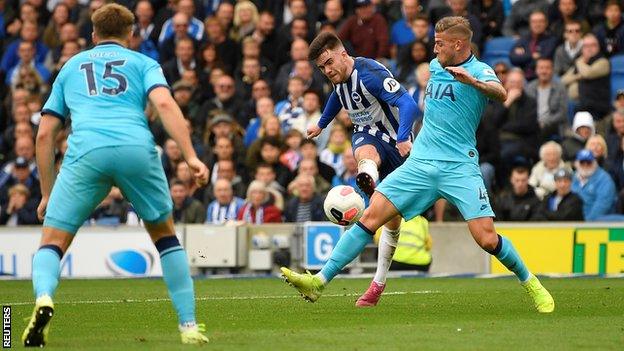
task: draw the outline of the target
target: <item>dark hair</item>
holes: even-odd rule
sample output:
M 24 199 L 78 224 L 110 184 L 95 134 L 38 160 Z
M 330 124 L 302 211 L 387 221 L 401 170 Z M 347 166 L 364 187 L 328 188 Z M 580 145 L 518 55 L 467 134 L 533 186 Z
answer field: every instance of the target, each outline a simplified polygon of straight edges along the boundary
M 530 172 L 528 167 L 524 165 L 519 165 L 521 166 L 517 166 L 512 169 L 512 175 L 513 173 L 524 174 L 529 174 Z
M 316 37 L 312 42 L 309 47 L 309 52 L 308 59 L 311 61 L 315 61 L 320 56 L 323 51 L 328 50 L 333 50 L 340 47 L 343 47 L 343 43 L 338 37 L 338 36 L 330 32 L 323 32 Z
M 422 20 L 428 22 L 426 23 L 430 23 L 430 19 L 429 18 L 426 14 L 422 13 L 418 13 L 414 18 L 414 21 L 413 19 L 412 23 L 418 20 Z
M 308 144 L 312 145 L 316 148 L 317 147 L 317 143 L 312 139 L 306 138 L 301 142 L 300 147 L 300 148 Z
M 180 185 L 185 187 L 186 189 L 186 184 L 181 180 L 177 178 L 173 178 L 170 182 L 170 188 L 172 188 L 177 185 Z
M 274 167 L 270 164 L 265 162 L 260 162 L 256 167 L 254 174 L 257 173 L 260 168 L 266 168 L 270 169 L 275 173 Z
M 282 144 L 279 138 L 274 137 L 270 136 L 269 136 L 262 137 L 260 143 L 261 149 L 264 145 L 268 144 L 272 146 L 280 149 L 282 148 Z
M 620 10 L 621 12 L 622 8 L 622 5 L 621 5 L 619 0 L 610 0 L 605 4 L 604 9 L 605 9 L 610 6 L 617 6 Z

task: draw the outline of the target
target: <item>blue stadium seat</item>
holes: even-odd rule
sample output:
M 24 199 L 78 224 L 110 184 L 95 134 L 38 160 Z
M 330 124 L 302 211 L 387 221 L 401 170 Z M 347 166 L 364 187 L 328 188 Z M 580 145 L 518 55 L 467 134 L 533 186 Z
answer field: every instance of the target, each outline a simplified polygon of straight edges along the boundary
M 618 55 L 610 58 L 611 78 L 611 100 L 613 101 L 615 98 L 616 91 L 620 89 L 624 89 L 624 55 Z
M 509 58 L 509 54 L 512 48 L 516 41 L 516 39 L 512 37 L 499 37 L 497 38 L 493 38 L 489 40 L 485 43 L 483 52 L 481 56 L 481 60 L 491 66 L 492 66 L 501 61 L 511 65 Z

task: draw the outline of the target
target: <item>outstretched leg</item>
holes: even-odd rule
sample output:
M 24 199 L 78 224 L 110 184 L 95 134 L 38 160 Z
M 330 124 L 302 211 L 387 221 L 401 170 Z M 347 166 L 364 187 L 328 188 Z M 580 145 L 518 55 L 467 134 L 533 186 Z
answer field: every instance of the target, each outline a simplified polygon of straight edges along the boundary
M 54 313 L 54 305 L 52 299 L 58 285 L 60 274 L 60 262 L 64 254 L 73 240 L 74 236 L 68 232 L 50 227 L 44 227 L 40 247 L 33 257 L 32 279 L 33 283 L 33 288 L 36 300 L 34 310 L 30 320 L 22 336 L 23 346 L 30 347 L 43 347 L 47 342 L 47 337 L 50 321 Z
M 323 289 L 343 268 L 362 252 L 365 246 L 372 241 L 372 238 L 376 230 L 391 219 L 398 215 L 398 211 L 386 197 L 378 193 L 374 193 L 372 198 L 368 207 L 359 221 L 345 232 L 336 245 L 333 250 L 328 261 L 317 275 L 301 274 L 294 272 L 282 266 L 281 270 L 287 282 L 297 289 L 305 299 L 311 302 L 315 302 L 321 295 Z
M 493 255 L 506 267 L 515 274 L 529 295 L 533 298 L 536 309 L 542 313 L 549 313 L 553 311 L 555 307 L 553 298 L 534 275 L 530 273 L 519 255 L 510 241 L 506 238 L 496 233 L 491 217 L 483 217 L 468 221 L 469 230 L 475 240 L 484 250 Z
M 208 338 L 201 333 L 204 329 L 203 325 L 197 325 L 195 317 L 195 299 L 193 287 L 193 282 L 190 275 L 190 270 L 186 253 L 180 244 L 175 234 L 172 217 L 170 216 L 167 220 L 157 223 L 146 223 L 145 225 L 155 246 L 159 252 L 163 274 L 163 278 L 167 286 L 169 294 L 178 316 L 182 342 L 189 344 L 199 344 L 208 342 Z

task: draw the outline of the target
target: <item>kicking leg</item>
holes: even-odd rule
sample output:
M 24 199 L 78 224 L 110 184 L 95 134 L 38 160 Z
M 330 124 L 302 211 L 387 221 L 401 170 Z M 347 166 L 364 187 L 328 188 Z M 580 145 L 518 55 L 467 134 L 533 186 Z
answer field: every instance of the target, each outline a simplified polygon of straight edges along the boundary
M 400 231 L 401 217 L 397 216 L 382 226 L 382 233 L 379 239 L 378 248 L 378 258 L 376 272 L 374 277 L 368 289 L 356 302 L 356 306 L 361 307 L 375 306 L 378 302 L 385 287 L 386 277 L 391 264 L 393 256 L 397 246 Z
M 515 274 L 534 301 L 535 306 L 538 311 L 544 313 L 548 313 L 554 311 L 554 301 L 548 291 L 544 288 L 536 277 L 530 273 L 519 255 L 510 241 L 506 238 L 496 233 L 491 217 L 483 217 L 468 221 L 469 229 L 474 239 L 484 250 L 493 255 L 506 267 Z
M 387 198 L 379 193 L 374 193 L 372 198 L 368 207 L 359 221 L 345 232 L 332 251 L 329 260 L 317 275 L 303 274 L 296 273 L 283 266 L 281 270 L 287 282 L 297 289 L 305 299 L 311 302 L 315 302 L 320 296 L 325 285 L 329 283 L 343 268 L 362 252 L 365 246 L 370 243 L 375 231 L 382 225 L 398 215 L 398 211 Z
M 64 254 L 67 250 L 74 237 L 71 233 L 50 227 L 44 227 L 40 247 L 33 257 L 32 279 L 33 283 L 33 288 L 36 300 L 34 311 L 28 324 L 22 336 L 23 346 L 30 347 L 42 347 L 46 344 L 49 327 L 49 323 L 54 313 L 54 307 L 52 298 L 58 285 L 60 274 L 60 262 Z
M 195 317 L 195 300 L 193 286 L 193 282 L 190 275 L 190 270 L 186 253 L 176 237 L 172 217 L 170 216 L 167 220 L 157 223 L 145 223 L 146 228 L 154 244 L 159 252 L 163 274 L 163 278 L 167 286 L 169 294 L 178 316 L 182 342 L 189 344 L 199 344 L 208 342 L 208 338 L 201 333 L 204 329 L 203 325 L 197 325 Z
M 375 187 L 379 180 L 379 172 L 378 170 L 381 164 L 381 159 L 377 150 L 374 145 L 367 144 L 359 147 L 354 151 L 354 155 L 358 164 L 358 174 L 356 177 L 356 182 L 359 188 L 370 197 L 372 197 Z

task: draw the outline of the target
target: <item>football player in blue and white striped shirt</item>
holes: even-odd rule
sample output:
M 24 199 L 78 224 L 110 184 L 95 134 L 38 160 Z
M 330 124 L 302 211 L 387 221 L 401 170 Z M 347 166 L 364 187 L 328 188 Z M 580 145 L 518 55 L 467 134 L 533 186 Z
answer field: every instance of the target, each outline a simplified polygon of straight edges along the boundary
M 334 87 L 318 124 L 308 129 L 308 137 L 317 137 L 343 107 L 346 110 L 354 126 L 352 142 L 355 157 L 358 163 L 358 174 L 355 182 L 368 196 L 372 196 L 377 183 L 403 163 L 412 146 L 412 129 L 417 108 L 414 100 L 383 65 L 372 59 L 348 56 L 340 39 L 334 34 L 326 32 L 318 35 L 310 45 L 309 57 L 332 83 Z M 401 217 L 397 215 L 384 225 L 380 240 L 377 271 L 369 290 L 378 292 L 372 302 L 366 300 L 367 293 L 358 301 L 357 306 L 375 305 L 385 286 L 386 277 L 398 239 Z M 331 264 L 331 259 L 318 276 L 324 285 L 335 276 L 337 267 Z M 284 276 L 289 277 L 287 268 Z

